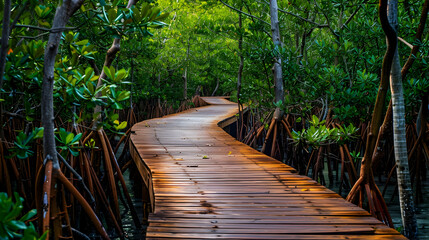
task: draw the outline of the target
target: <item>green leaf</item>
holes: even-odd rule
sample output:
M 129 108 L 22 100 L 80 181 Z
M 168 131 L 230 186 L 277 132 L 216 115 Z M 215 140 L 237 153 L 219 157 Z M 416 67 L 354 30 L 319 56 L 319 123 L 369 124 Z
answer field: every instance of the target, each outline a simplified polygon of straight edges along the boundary
M 33 138 L 36 139 L 38 139 L 43 138 L 44 130 L 44 128 L 42 127 L 38 128 L 37 128 L 33 131 L 35 131 L 35 134 Z
M 14 229 L 19 230 L 17 229 L 21 230 L 26 228 L 26 227 L 25 223 L 20 221 L 15 220 L 11 220 L 13 221 L 10 221 L 8 225 Z
M 37 15 L 37 16 L 41 18 L 42 16 L 43 10 L 39 7 L 41 6 L 36 6 L 34 9 Z
M 165 13 L 161 14 L 154 19 L 156 21 L 162 21 L 166 19 L 169 15 L 169 13 Z
M 153 8 L 153 11 L 149 19 L 150 23 L 152 21 L 154 21 L 154 20 L 158 15 L 161 11 L 159 8 L 155 8 L 154 10 Z
M 117 13 L 116 9 L 112 8 L 108 10 L 107 14 L 109 23 L 112 24 L 114 23 L 117 15 Z
M 141 17 L 142 19 L 147 17 L 149 10 L 151 7 L 148 3 L 145 3 L 143 6 L 142 10 L 141 11 Z M 141 21 L 140 19 L 139 23 Z
M 117 126 L 115 126 L 115 129 L 118 131 L 123 129 L 126 128 L 127 124 L 127 123 L 128 122 L 124 121 L 122 122 Z
M 65 42 L 70 43 L 73 41 L 73 35 L 69 33 L 67 33 L 65 37 Z
M 109 79 L 112 80 L 114 79 L 112 73 L 111 75 L 110 69 L 106 66 L 103 67 L 104 72 Z
M 85 39 L 86 40 L 82 40 L 74 43 L 75 45 L 82 46 L 88 44 L 89 40 Z
M 91 95 L 95 95 L 95 88 L 93 84 L 93 82 L 88 81 L 86 84 L 87 87 L 91 94 Z
M 122 109 L 122 105 L 119 103 L 115 103 L 117 102 L 113 103 L 112 107 L 115 109 L 119 110 Z
M 111 114 L 110 119 L 112 121 L 114 121 L 119 119 L 119 114 L 116 113 L 112 115 Z
M 20 217 L 22 218 L 19 220 L 24 222 L 32 218 L 33 217 L 37 214 L 37 210 L 36 209 L 32 209 L 34 210 L 31 210 L 22 217 Z
M 75 157 L 77 157 L 79 154 L 79 152 L 69 148 L 71 154 Z
M 85 69 L 85 76 L 84 81 L 88 81 L 94 74 L 94 69 L 90 67 L 89 67 Z
M 73 139 L 72 142 L 73 144 L 77 144 L 80 139 L 81 139 L 82 135 L 82 133 L 77 134 Z
M 127 75 L 127 71 L 125 69 L 121 69 L 117 72 L 116 72 L 114 81 L 117 82 L 119 82 L 124 79 Z
M 118 96 L 117 95 L 116 101 L 120 102 L 121 101 L 129 99 L 131 93 L 128 91 L 121 91 Z
M 74 134 L 73 133 L 69 133 L 66 138 L 65 143 L 67 145 L 72 142 L 73 138 L 74 138 Z

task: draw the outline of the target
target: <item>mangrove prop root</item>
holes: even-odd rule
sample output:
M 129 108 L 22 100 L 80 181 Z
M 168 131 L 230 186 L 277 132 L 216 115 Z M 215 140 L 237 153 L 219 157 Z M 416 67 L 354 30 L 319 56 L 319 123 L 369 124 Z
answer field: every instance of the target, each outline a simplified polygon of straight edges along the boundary
M 64 175 L 61 171 L 57 170 L 55 172 L 55 176 L 69 191 L 78 201 L 81 205 L 93 223 L 96 229 L 102 237 L 102 238 L 106 240 L 110 240 L 110 239 L 104 228 L 102 224 L 88 203 L 79 192 L 69 181 Z

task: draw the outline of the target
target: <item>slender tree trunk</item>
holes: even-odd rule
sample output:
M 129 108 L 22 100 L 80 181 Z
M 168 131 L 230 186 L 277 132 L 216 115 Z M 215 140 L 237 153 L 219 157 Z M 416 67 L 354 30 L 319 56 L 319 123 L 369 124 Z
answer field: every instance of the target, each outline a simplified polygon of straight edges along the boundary
M 50 33 L 48 42 L 46 46 L 44 58 L 44 66 L 43 73 L 44 71 L 42 90 L 42 100 L 41 104 L 42 110 L 42 125 L 44 129 L 43 145 L 44 149 L 44 158 L 53 160 L 53 166 L 55 169 L 59 169 L 59 165 L 57 156 L 54 131 L 54 117 L 53 96 L 54 74 L 54 67 L 56 55 L 57 55 L 62 33 L 62 31 L 58 30 Z M 65 27 L 70 17 L 80 6 L 83 2 L 83 0 L 64 0 L 62 5 L 58 7 L 54 18 L 52 28 L 55 29 L 61 29 Z
M 158 85 L 158 89 L 161 89 L 161 73 L 158 73 L 157 82 Z M 158 95 L 157 102 L 157 106 L 160 110 L 161 108 L 161 100 L 160 95 Z
M 50 33 L 48 42 L 45 49 L 44 62 L 41 104 L 42 125 L 44 128 L 43 142 L 44 158 L 47 163 L 45 169 L 45 181 L 43 189 L 44 206 L 43 207 L 43 219 L 44 225 L 43 232 L 49 229 L 49 220 L 50 216 L 49 212 L 51 201 L 50 203 L 51 188 L 55 186 L 52 181 L 48 181 L 48 179 L 53 179 L 52 175 L 55 170 L 60 171 L 60 167 L 57 156 L 54 129 L 54 115 L 53 96 L 54 74 L 54 69 L 55 59 L 58 52 L 58 48 L 61 40 L 62 30 L 57 30 Z M 55 29 L 61 29 L 65 27 L 69 19 L 82 4 L 84 0 L 63 0 L 62 5 L 57 8 L 54 18 L 52 28 Z
M 212 93 L 211 96 L 215 96 L 216 93 L 219 87 L 220 81 L 219 77 L 217 77 L 216 85 L 215 88 Z
M 130 109 L 134 108 L 133 107 L 133 97 L 132 99 L 133 93 L 134 77 L 134 58 L 132 58 L 131 61 L 131 76 L 130 93 L 131 93 L 130 96 Z
M 189 53 L 190 49 L 190 40 L 188 37 L 187 46 L 187 50 L 185 62 L 186 66 L 185 65 L 184 73 L 182 77 L 184 82 L 183 96 L 184 100 L 186 100 L 188 99 L 187 96 L 188 80 L 187 82 L 188 70 Z
M 9 31 L 10 18 L 11 10 L 11 4 L 10 0 L 5 0 L 4 3 L 3 23 L 2 34 L 1 42 L 0 57 L 0 89 L 2 89 L 3 85 L 3 79 L 5 66 L 6 62 L 6 58 L 9 47 L 8 43 L 9 39 L 10 32 Z
M 244 58 L 242 54 L 242 49 L 243 49 L 242 45 L 243 39 L 241 32 L 242 26 L 242 17 L 240 12 L 239 15 L 239 26 L 240 34 L 238 42 L 238 46 L 239 50 L 240 60 L 237 77 L 237 100 L 238 104 L 240 105 L 240 97 L 242 82 L 242 75 L 244 64 Z M 241 107 L 239 105 L 239 108 Z M 241 8 L 240 9 L 241 11 Z
M 239 104 L 240 102 L 240 96 L 242 80 L 242 75 L 244 64 L 244 58 L 242 54 L 242 52 L 243 46 L 242 48 L 243 37 L 241 33 L 242 27 L 242 15 L 239 11 L 239 31 L 238 48 L 239 52 L 240 60 L 237 77 L 237 100 Z M 240 12 L 242 9 L 242 5 L 240 8 Z
M 272 39 L 275 47 L 276 55 L 274 62 L 273 70 L 275 86 L 275 102 L 277 103 L 280 101 L 284 102 L 284 91 L 282 75 L 282 65 L 281 67 L 282 61 L 280 51 L 281 46 L 280 35 L 279 23 L 278 16 L 278 9 L 277 0 L 270 0 L 270 9 L 271 25 Z M 280 120 L 283 114 L 280 108 L 277 107 L 273 118 Z
M 382 155 L 384 150 L 382 142 L 385 142 L 386 136 L 392 128 L 392 102 L 390 101 L 382 126 L 381 125 L 380 130 L 372 160 L 374 164 L 379 161 Z M 415 41 L 421 41 L 427 19 L 429 7 L 429 0 L 425 0 L 422 9 L 419 25 L 416 31 Z M 406 77 L 409 71 L 415 60 L 417 54 L 421 46 L 417 44 L 412 47 L 411 53 L 408 58 L 401 71 L 402 80 L 406 80 Z
M 396 47 L 391 70 L 390 81 L 392 99 L 393 119 L 394 141 L 394 145 L 395 159 L 397 167 L 397 172 L 399 196 L 404 235 L 411 239 L 417 239 L 417 222 L 415 214 L 415 210 L 408 163 L 408 159 L 406 138 L 405 117 L 405 108 L 402 83 L 400 62 L 397 45 Z M 398 0 L 389 0 L 388 14 L 389 22 L 397 32 L 398 27 Z
M 380 83 L 375 104 L 367 138 L 364 156 L 363 155 L 361 166 L 360 176 L 350 191 L 347 197 L 348 201 L 362 205 L 365 193 L 367 196 L 367 200 L 370 206 L 371 206 L 370 211 L 372 215 L 392 227 L 393 225 L 384 200 L 376 184 L 375 183 L 372 168 L 372 161 L 374 150 L 383 118 L 383 109 L 389 83 L 390 74 L 393 58 L 397 44 L 397 35 L 388 22 L 387 10 L 388 6 L 388 0 L 379 0 L 379 17 L 382 28 L 386 35 L 387 41 L 387 46 L 382 65 Z
M 242 76 L 244 64 L 243 48 L 242 43 L 243 43 L 242 26 L 242 16 L 241 12 L 239 12 L 239 29 L 238 50 L 240 58 L 240 61 L 238 70 L 237 79 L 237 102 L 239 113 L 239 119 L 237 122 L 237 138 L 240 142 L 242 140 L 242 136 L 243 124 L 239 124 L 244 122 L 243 121 L 243 107 L 240 98 L 242 83 Z M 240 11 L 242 10 L 242 4 L 240 7 Z
M 371 121 L 370 130 L 367 139 L 364 156 L 362 160 L 362 167 L 361 174 L 368 174 L 372 175 L 372 157 L 377 138 L 379 133 L 379 129 L 382 123 L 383 119 L 383 109 L 385 101 L 389 83 L 388 84 L 392 64 L 392 60 L 394 55 L 394 50 L 397 46 L 397 38 L 396 33 L 391 27 L 388 22 L 387 17 L 386 8 L 387 10 L 387 0 L 380 0 L 380 5 L 379 9 L 380 21 L 387 38 L 387 49 L 383 60 L 379 90 L 378 91 L 376 100 Z
M 9 46 L 8 44 L 9 40 L 10 31 L 9 30 L 10 19 L 11 9 L 11 4 L 10 0 L 5 0 L 4 2 L 3 25 L 1 42 L 0 57 L 0 100 L 2 97 L 1 90 L 3 86 L 3 82 L 4 72 L 6 62 L 6 58 Z M 0 140 L 4 140 L 3 121 L 3 104 L 4 103 L 0 102 Z

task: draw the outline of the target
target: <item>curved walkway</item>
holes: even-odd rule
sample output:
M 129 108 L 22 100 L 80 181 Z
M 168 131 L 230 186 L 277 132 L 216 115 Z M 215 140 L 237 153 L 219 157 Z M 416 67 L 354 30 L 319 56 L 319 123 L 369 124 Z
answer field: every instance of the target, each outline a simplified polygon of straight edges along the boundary
M 131 151 L 134 160 L 150 192 L 153 213 L 149 216 L 149 225 L 147 229 L 147 239 L 328 239 L 405 239 L 402 235 L 371 217 L 369 213 L 343 199 L 337 194 L 305 176 L 296 175 L 294 169 L 251 148 L 237 141 L 219 127 L 216 123 L 235 115 L 237 111 L 236 105 L 222 98 L 212 97 L 203 99 L 211 105 L 156 119 L 149 120 L 136 124 L 133 128 Z

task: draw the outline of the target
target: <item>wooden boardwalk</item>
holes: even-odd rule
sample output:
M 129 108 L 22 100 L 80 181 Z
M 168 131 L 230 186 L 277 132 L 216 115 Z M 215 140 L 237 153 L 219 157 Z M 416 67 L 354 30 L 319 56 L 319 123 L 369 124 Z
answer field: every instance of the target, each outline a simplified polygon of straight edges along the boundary
M 296 174 L 294 169 L 251 148 L 237 141 L 217 126 L 219 121 L 233 117 L 237 111 L 236 105 L 224 99 L 213 97 L 203 99 L 212 105 L 190 110 L 184 112 L 142 122 L 133 127 L 131 153 L 140 173 L 149 189 L 153 212 L 149 215 L 147 233 L 147 239 L 332 239 L 406 239 L 371 216 L 368 212 L 346 201 L 337 194 L 307 177 Z

